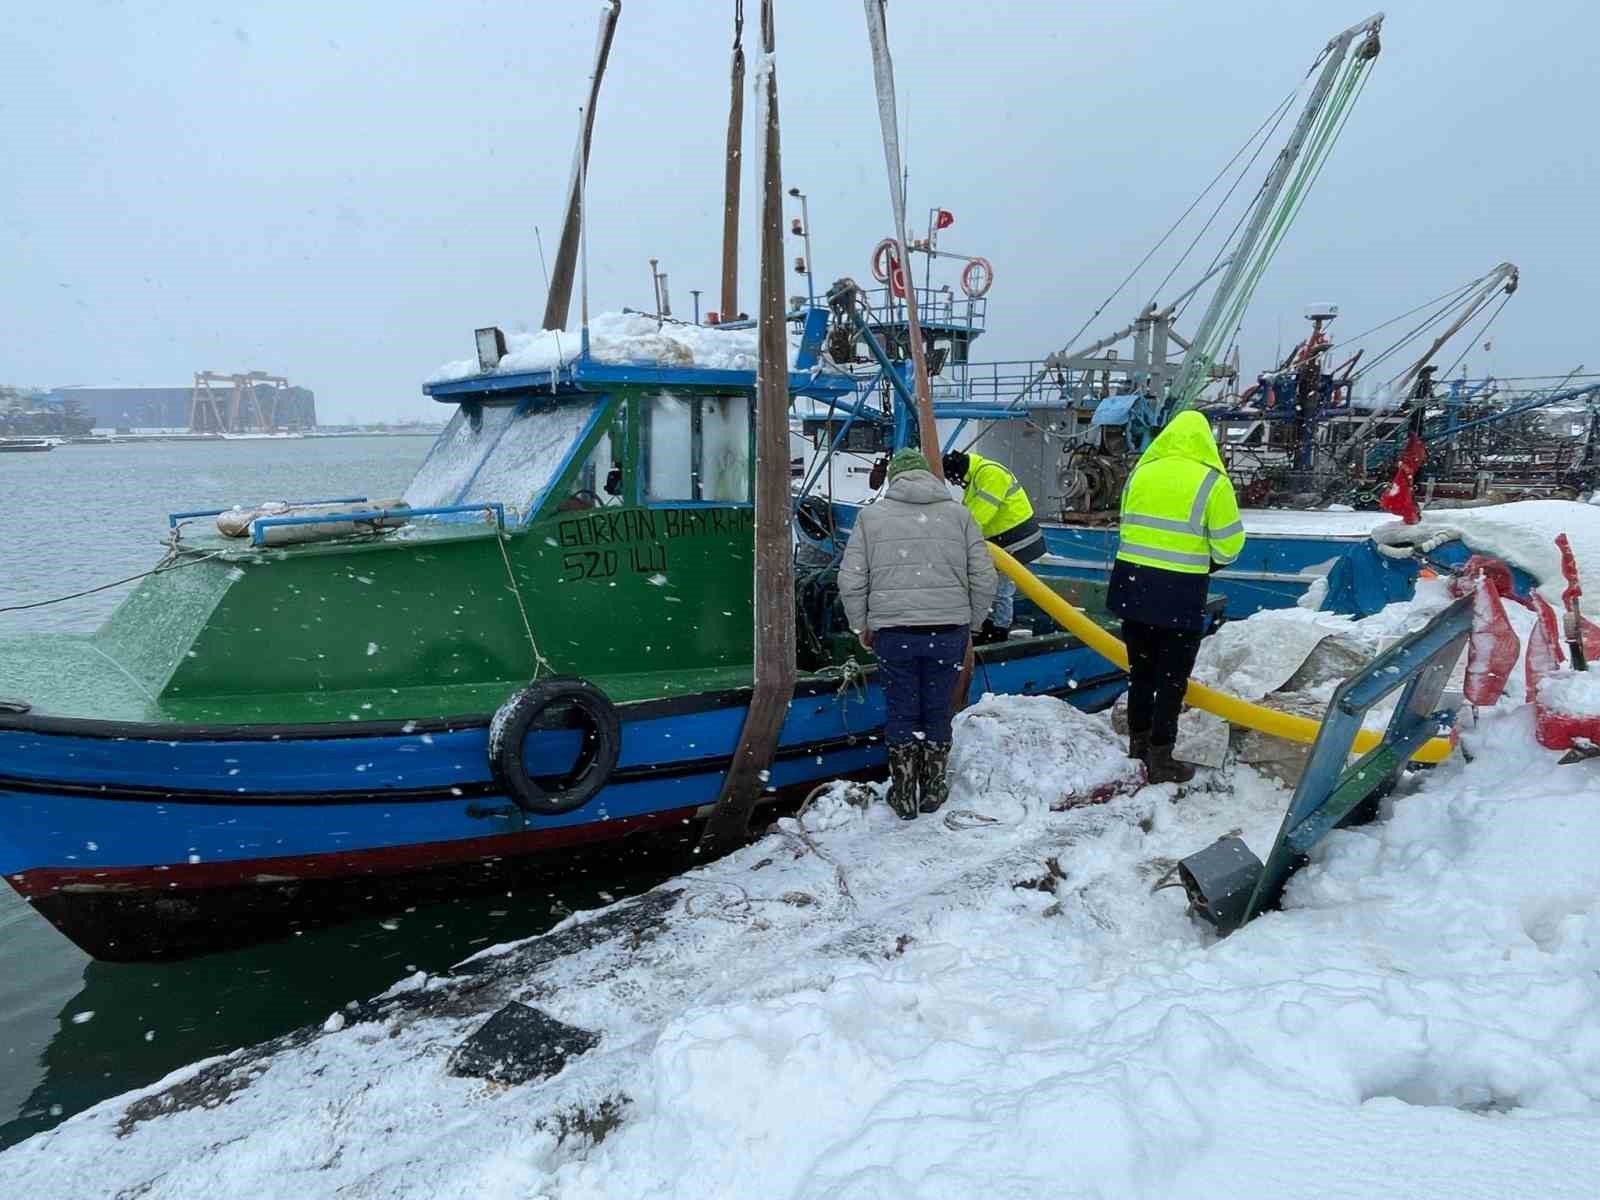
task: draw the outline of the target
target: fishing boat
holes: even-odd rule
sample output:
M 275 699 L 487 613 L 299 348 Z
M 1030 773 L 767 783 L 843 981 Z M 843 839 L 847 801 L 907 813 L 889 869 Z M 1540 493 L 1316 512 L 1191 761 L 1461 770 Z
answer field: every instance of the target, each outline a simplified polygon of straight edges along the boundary
M 700 820 L 717 795 L 752 695 L 752 370 L 659 361 L 608 361 L 576 350 L 568 336 L 568 359 L 543 370 L 493 368 L 425 387 L 452 415 L 402 497 L 171 515 L 167 556 L 94 634 L 0 639 L 0 876 L 94 958 L 117 960 L 175 957 L 239 944 L 495 879 L 497 867 L 534 857 L 555 865 L 572 847 Z M 821 781 L 881 771 L 884 703 L 874 672 L 813 582 L 802 641 L 806 660 L 770 766 L 767 799 L 791 798 Z M 970 691 L 1056 694 L 1091 708 L 1112 701 L 1122 675 L 1076 640 L 1061 634 L 981 649 Z M 795 397 L 837 397 L 855 386 L 802 353 L 788 383 Z M 732 347 L 713 361 L 754 361 L 754 335 L 696 329 L 697 344 Z M 663 340 L 650 320 L 647 339 L 608 343 L 614 359 Z
M 925 353 L 939 448 L 972 450 L 1007 465 L 1031 497 L 1048 552 L 1030 566 L 1054 586 L 1102 596 L 1115 559 L 1118 498 L 1136 458 L 1174 414 L 1193 407 L 1211 418 L 1242 497 L 1247 542 L 1240 558 L 1211 575 L 1211 591 L 1231 619 L 1298 604 L 1363 617 L 1412 594 L 1422 564 L 1415 554 L 1373 535 L 1397 523 L 1390 514 L 1351 509 L 1252 507 L 1251 442 L 1273 423 L 1272 445 L 1294 442 L 1285 458 L 1292 469 L 1316 435 L 1334 447 L 1349 445 L 1336 426 L 1362 424 L 1382 435 L 1356 471 L 1371 493 L 1385 486 L 1410 414 L 1371 420 L 1345 407 L 1322 429 L 1290 386 L 1299 378 L 1325 402 L 1338 392 L 1333 376 L 1321 367 L 1336 306 L 1313 305 L 1314 329 L 1293 369 L 1278 381 L 1265 408 L 1207 399 L 1211 388 L 1236 386 L 1240 369 L 1229 341 L 1304 192 L 1320 173 L 1361 82 L 1378 56 L 1381 14 L 1335 34 L 1311 63 L 1299 115 L 1229 238 L 1193 284 L 1166 303 L 1150 299 L 1124 328 L 1083 341 L 1092 317 L 1058 350 L 1034 360 L 979 361 L 972 352 L 987 326 L 987 294 L 995 276 L 986 258 L 953 252 L 939 242 L 955 216 L 934 207 L 924 235 L 903 245 L 886 238 L 869 259 L 878 289 L 841 278 L 830 290 L 829 358 L 855 373 L 859 391 L 845 402 L 813 403 L 804 421 L 813 449 L 799 491 L 824 505 L 809 532 L 824 550 L 837 544 L 871 494 L 871 464 L 916 438 L 910 378 L 915 350 Z M 1515 286 L 1516 267 L 1504 265 L 1456 290 L 1422 330 L 1432 342 L 1401 375 L 1402 388 L 1421 375 L 1445 341 Z M 1197 326 L 1186 338 L 1174 327 L 1187 305 L 1216 281 Z M 1233 160 L 1244 163 L 1230 193 L 1244 180 L 1256 136 L 1289 117 L 1291 96 Z M 1541 393 L 1533 407 L 1600 396 L 1600 385 Z M 1437 564 L 1464 563 L 1471 552 L 1457 540 L 1428 549 Z M 1477 414 L 1454 412 L 1441 437 L 1477 427 Z M 935 271 L 954 262 L 960 275 L 942 283 Z

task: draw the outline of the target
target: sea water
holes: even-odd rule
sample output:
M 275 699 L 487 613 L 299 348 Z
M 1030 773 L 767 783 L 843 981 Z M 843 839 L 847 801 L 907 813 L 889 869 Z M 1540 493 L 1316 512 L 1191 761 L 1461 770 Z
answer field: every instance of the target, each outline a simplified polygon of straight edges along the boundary
M 661 872 L 624 866 L 600 876 L 455 901 L 306 933 L 287 940 L 168 965 L 92 962 L 6 886 L 0 885 L 0 1147 L 14 1143 L 112 1095 L 150 1084 L 182 1065 L 272 1037 L 325 1017 L 348 1001 L 366 998 L 415 970 L 438 971 L 486 946 L 540 933 L 574 909 L 591 908 L 655 884 Z M 265 500 L 399 495 L 430 446 L 426 438 L 408 436 L 61 446 L 49 453 L 0 455 L 0 609 L 80 591 L 148 569 L 161 558 L 169 511 L 204 509 Z M 0 614 L 0 638 L 41 631 L 94 630 L 131 589 L 131 584 L 57 605 Z

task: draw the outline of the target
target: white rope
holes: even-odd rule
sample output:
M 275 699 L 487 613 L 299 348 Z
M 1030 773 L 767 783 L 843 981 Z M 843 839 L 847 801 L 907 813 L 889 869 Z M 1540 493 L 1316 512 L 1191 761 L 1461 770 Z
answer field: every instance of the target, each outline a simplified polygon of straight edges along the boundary
M 510 588 L 515 599 L 533 656 L 533 678 L 538 680 L 541 667 L 553 673 L 551 665 L 538 648 L 524 602 L 520 587 L 517 581 L 504 544 L 506 535 L 503 530 L 496 529 L 495 539 L 501 555 Z

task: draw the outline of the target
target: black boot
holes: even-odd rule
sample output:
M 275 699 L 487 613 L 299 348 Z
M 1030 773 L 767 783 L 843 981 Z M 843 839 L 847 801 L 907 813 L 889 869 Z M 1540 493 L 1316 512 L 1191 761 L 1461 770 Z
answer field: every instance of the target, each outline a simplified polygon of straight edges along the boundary
M 1129 758 L 1143 761 L 1148 758 L 1150 750 L 1150 731 L 1137 732 L 1130 730 L 1128 737 L 1128 750 L 1127 754 Z
M 891 744 L 888 749 L 890 772 L 889 786 L 886 798 L 889 805 L 898 816 L 905 820 L 915 819 L 918 809 L 918 791 L 920 768 L 919 742 L 913 742 Z
M 951 748 L 950 743 L 920 742 L 919 772 L 920 790 L 920 813 L 929 814 L 936 812 L 948 799 L 950 786 L 947 773 L 948 761 Z
M 1167 745 L 1151 745 L 1146 760 L 1147 769 L 1146 774 L 1147 781 L 1152 784 L 1175 783 L 1188 783 L 1194 778 L 1196 767 L 1173 758 L 1174 745 Z

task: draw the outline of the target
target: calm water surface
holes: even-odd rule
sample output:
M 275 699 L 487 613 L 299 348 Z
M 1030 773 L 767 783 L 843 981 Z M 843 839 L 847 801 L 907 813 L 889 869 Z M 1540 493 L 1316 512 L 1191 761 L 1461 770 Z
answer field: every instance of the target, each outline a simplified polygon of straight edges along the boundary
M 356 922 L 249 949 L 175 964 L 134 965 L 93 963 L 5 886 L 0 884 L 0 1147 L 13 1143 L 107 1097 L 153 1082 L 183 1064 L 259 1041 L 325 1016 L 350 999 L 366 998 L 416 969 L 438 971 L 487 945 L 540 933 L 567 913 L 654 885 L 661 870 L 619 868 L 599 877 L 421 908 L 396 918 Z M 398 495 L 430 445 L 425 437 L 355 438 L 61 447 L 47 454 L 0 454 L 0 608 L 47 599 L 144 571 L 161 558 L 167 512 L 277 499 Z M 90 631 L 132 590 L 124 587 L 60 605 L 0 615 L 0 638 L 36 631 Z

